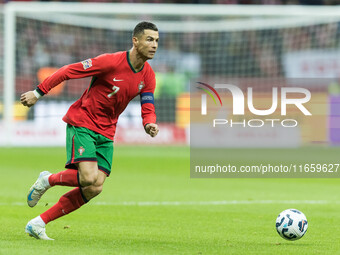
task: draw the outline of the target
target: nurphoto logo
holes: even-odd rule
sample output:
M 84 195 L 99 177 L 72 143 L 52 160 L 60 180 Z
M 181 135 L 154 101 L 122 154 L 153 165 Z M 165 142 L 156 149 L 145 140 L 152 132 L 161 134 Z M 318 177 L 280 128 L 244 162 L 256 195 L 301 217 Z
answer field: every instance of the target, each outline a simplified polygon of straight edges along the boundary
M 247 99 L 242 90 L 237 86 L 230 84 L 216 84 L 213 86 L 198 81 L 198 84 L 202 85 L 206 88 L 198 87 L 197 88 L 204 91 L 201 96 L 201 115 L 207 115 L 207 93 L 217 106 L 217 103 L 212 93 L 213 92 L 220 102 L 221 107 L 224 107 L 219 93 L 215 90 L 227 89 L 231 94 L 232 98 L 232 115 L 245 116 L 245 101 L 247 101 L 248 110 L 253 114 L 257 116 L 268 116 L 274 113 L 278 107 L 278 87 L 272 87 L 272 106 L 268 109 L 256 109 L 254 105 L 253 87 L 247 87 Z M 280 115 L 283 116 L 287 116 L 287 105 L 294 105 L 304 116 L 312 116 L 311 112 L 303 105 L 311 100 L 311 93 L 308 89 L 297 87 L 280 87 L 281 110 Z M 247 127 L 262 127 L 267 123 L 273 127 L 278 123 L 280 123 L 282 127 L 296 127 L 299 122 L 295 119 L 250 119 L 248 120 L 244 119 L 241 121 L 236 122 L 231 119 L 220 119 L 213 119 L 213 127 L 221 125 L 226 125 L 229 127 L 240 126 Z M 294 98 L 287 97 L 289 95 L 296 94 L 302 95 L 302 97 Z

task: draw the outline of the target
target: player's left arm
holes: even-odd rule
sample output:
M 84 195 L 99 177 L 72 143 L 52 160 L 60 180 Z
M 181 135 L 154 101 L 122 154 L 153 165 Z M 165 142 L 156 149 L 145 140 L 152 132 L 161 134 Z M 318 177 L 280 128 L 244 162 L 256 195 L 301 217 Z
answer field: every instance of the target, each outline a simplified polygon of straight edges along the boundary
M 148 134 L 152 137 L 154 137 L 158 134 L 159 130 L 158 125 L 154 123 L 147 123 L 145 126 L 145 130 L 147 134 Z
M 141 102 L 141 113 L 143 121 L 143 125 L 146 132 L 148 134 L 152 137 L 154 137 L 158 134 L 159 130 L 158 126 L 156 123 L 156 116 L 154 102 L 154 92 L 156 83 L 154 75 L 153 74 L 153 78 L 148 82 L 146 79 L 146 83 L 145 87 L 141 90 L 140 98 Z

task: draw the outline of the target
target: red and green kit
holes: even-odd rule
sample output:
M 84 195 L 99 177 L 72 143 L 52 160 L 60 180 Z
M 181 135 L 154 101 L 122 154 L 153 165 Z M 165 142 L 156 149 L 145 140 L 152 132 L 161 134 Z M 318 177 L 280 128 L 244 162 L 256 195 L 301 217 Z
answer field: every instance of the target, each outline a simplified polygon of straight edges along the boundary
M 140 95 L 142 107 L 141 112 L 144 126 L 148 123 L 156 123 L 156 116 L 153 101 L 153 95 L 155 87 L 155 75 L 150 65 L 146 62 L 141 70 L 137 72 L 130 63 L 129 56 L 129 52 L 119 52 L 111 54 L 104 54 L 95 58 L 72 64 L 63 67 L 42 82 L 38 87 L 38 92 L 43 95 L 56 86 L 65 80 L 82 78 L 93 76 L 90 85 L 80 98 L 69 109 L 63 120 L 70 125 L 81 127 L 85 127 L 101 134 L 113 140 L 116 128 L 116 124 L 119 116 L 134 97 Z
M 156 117 L 154 103 L 155 75 L 150 65 L 146 62 L 140 71 L 136 71 L 131 64 L 128 51 L 105 54 L 73 64 L 67 65 L 61 68 L 38 85 L 37 91 L 42 95 L 47 94 L 51 89 L 59 84 L 64 80 L 88 77 L 92 77 L 91 83 L 79 100 L 74 103 L 63 118 L 65 122 L 72 126 L 86 128 L 99 134 L 111 140 L 114 139 L 117 121 L 119 116 L 124 110 L 130 101 L 138 95 L 140 95 L 141 105 L 141 114 L 144 126 L 148 123 L 156 123 Z M 81 148 L 73 148 L 71 159 L 82 161 L 82 157 L 88 157 L 86 150 L 86 146 Z M 79 155 L 75 154 L 79 151 Z

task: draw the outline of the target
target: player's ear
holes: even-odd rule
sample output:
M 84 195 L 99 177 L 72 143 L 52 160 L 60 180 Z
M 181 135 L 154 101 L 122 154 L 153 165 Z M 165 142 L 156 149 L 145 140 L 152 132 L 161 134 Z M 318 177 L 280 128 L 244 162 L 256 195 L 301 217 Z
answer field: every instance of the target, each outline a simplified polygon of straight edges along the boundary
M 136 37 L 132 37 L 132 42 L 134 46 L 137 46 L 138 44 L 138 38 Z

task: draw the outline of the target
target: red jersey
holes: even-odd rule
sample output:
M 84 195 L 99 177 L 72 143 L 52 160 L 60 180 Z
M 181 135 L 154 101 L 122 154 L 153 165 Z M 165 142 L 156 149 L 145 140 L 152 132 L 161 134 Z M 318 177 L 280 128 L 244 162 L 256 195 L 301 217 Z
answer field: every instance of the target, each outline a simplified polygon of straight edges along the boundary
M 141 99 L 141 113 L 143 120 L 143 125 L 156 122 L 156 118 L 153 95 L 155 87 L 155 75 L 150 65 L 146 62 L 141 70 L 136 72 L 132 66 L 129 59 L 129 51 L 110 54 L 104 54 L 92 59 L 68 65 L 61 68 L 38 85 L 38 93 L 45 94 L 64 80 L 74 79 L 92 76 L 91 83 L 79 100 L 72 104 L 63 119 L 67 123 L 79 127 L 85 127 L 103 135 L 108 138 L 113 140 L 119 115 L 121 114 L 132 99 L 139 94 Z

